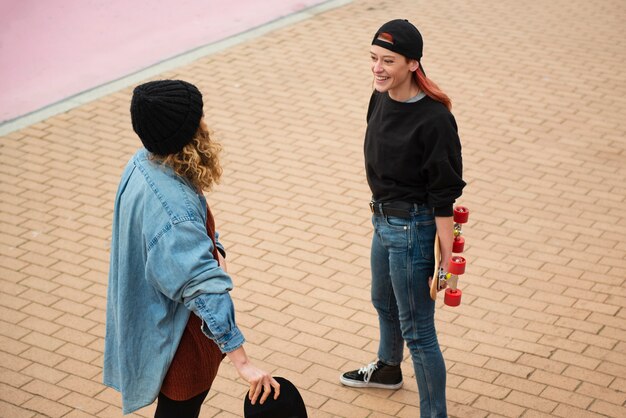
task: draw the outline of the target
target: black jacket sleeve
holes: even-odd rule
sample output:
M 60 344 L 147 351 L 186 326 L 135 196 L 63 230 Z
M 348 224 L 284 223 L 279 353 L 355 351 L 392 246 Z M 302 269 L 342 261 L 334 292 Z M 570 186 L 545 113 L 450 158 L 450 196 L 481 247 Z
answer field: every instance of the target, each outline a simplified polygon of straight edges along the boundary
M 426 129 L 426 139 L 423 169 L 423 174 L 427 180 L 427 202 L 430 206 L 435 208 L 435 216 L 453 216 L 453 205 L 456 199 L 461 196 L 465 183 L 462 178 L 462 157 L 460 140 L 458 136 L 456 122 L 450 113 L 437 116 L 430 120 Z
M 378 94 L 376 90 L 375 89 L 372 93 L 368 106 L 368 109 L 366 117 L 366 122 L 368 122 L 369 124 L 370 117 L 372 113 L 376 101 L 377 95 Z

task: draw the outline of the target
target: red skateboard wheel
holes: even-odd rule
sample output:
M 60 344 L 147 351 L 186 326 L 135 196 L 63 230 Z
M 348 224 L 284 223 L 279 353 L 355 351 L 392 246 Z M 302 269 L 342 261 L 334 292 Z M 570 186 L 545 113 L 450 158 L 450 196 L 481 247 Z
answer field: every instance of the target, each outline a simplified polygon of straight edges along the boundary
M 462 294 L 461 290 L 457 289 L 446 289 L 444 299 L 444 303 L 449 306 L 459 306 L 461 302 L 461 298 Z
M 467 223 L 469 215 L 469 211 L 467 207 L 462 206 L 458 206 L 454 208 L 454 222 L 460 224 Z
M 465 240 L 462 236 L 458 236 L 457 238 L 456 236 L 453 242 L 453 247 L 452 252 L 455 253 L 462 253 L 464 249 L 464 246 Z
M 449 267 L 448 268 L 448 272 L 455 275 L 462 275 L 465 271 L 466 261 L 463 257 L 459 256 L 453 256 L 450 261 Z

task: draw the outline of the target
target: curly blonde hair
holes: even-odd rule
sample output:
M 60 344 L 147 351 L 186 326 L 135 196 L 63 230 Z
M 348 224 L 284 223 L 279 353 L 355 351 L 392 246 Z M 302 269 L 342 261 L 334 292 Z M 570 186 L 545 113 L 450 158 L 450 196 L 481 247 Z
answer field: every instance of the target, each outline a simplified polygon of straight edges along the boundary
M 219 161 L 219 154 L 222 149 L 221 145 L 211 139 L 211 134 L 202 118 L 199 127 L 191 142 L 185 146 L 182 150 L 177 153 L 164 156 L 152 155 L 153 159 L 167 165 L 173 169 L 175 173 L 188 180 L 200 191 L 211 191 L 214 185 L 219 183 L 222 172 L 222 168 Z

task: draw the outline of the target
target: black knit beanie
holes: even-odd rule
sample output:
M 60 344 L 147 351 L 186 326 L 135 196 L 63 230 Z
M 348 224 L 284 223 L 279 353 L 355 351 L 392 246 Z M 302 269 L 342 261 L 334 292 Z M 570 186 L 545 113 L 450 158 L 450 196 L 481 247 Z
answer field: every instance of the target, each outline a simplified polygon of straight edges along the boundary
M 203 105 L 202 94 L 193 84 L 180 80 L 159 80 L 145 83 L 138 86 L 134 89 L 130 109 L 133 128 L 147 150 L 155 154 L 163 156 L 179 152 L 190 142 L 197 131 L 203 114 Z
M 263 404 L 257 403 L 253 406 L 246 393 L 244 403 L 244 418 L 308 418 L 306 407 L 302 398 L 297 388 L 287 379 L 280 377 L 275 377 L 275 379 L 280 385 L 280 393 L 278 399 L 274 400 L 274 388 L 271 389 L 271 393 Z

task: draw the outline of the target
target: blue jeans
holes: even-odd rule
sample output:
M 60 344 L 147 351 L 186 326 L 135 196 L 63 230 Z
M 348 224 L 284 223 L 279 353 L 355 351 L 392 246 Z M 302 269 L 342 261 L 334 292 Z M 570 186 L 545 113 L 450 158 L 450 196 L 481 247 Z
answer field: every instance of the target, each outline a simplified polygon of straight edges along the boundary
M 403 358 L 404 341 L 406 343 L 412 358 L 419 392 L 421 417 L 447 417 L 445 392 L 446 380 L 446 370 L 444 360 L 438 343 L 434 321 L 435 302 L 429 296 L 428 278 L 432 276 L 434 271 L 434 241 L 436 226 L 432 209 L 417 204 L 408 219 L 375 214 L 372 219 L 374 230 L 371 252 L 372 290 L 372 302 L 378 313 L 380 327 L 379 360 L 389 365 L 399 365 Z

